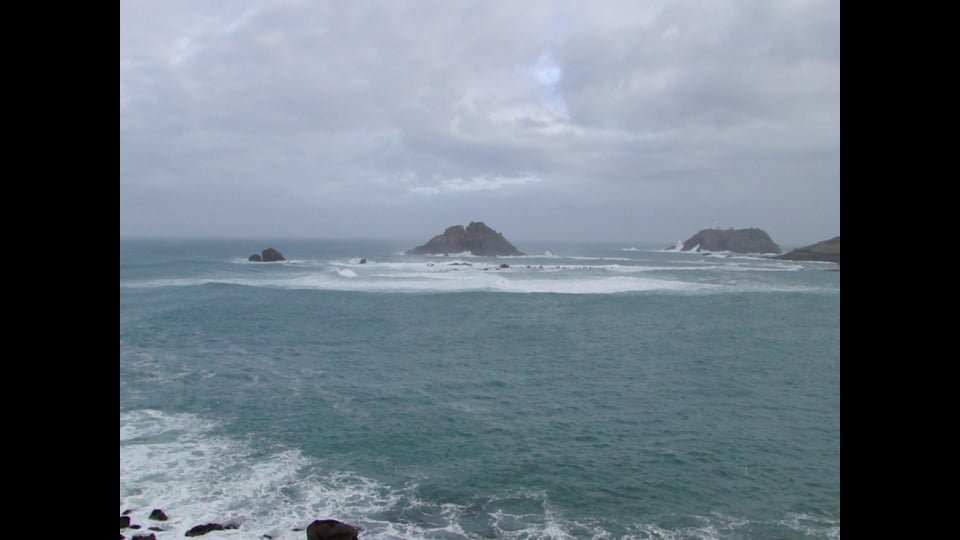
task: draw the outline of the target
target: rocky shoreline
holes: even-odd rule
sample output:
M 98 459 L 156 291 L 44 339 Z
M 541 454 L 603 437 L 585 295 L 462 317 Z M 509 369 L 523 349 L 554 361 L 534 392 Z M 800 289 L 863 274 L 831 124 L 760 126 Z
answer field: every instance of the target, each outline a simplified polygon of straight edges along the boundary
M 298 532 L 305 531 L 307 540 L 359 540 L 360 528 L 343 522 L 331 519 L 314 520 L 305 528 L 294 528 L 290 531 Z M 229 521 L 225 523 L 211 522 L 194 526 L 186 532 L 184 536 L 191 537 L 202 536 L 212 532 L 226 530 L 239 529 L 241 525 L 235 522 Z M 123 511 L 120 517 L 120 531 L 127 529 L 135 531 L 141 530 L 144 526 L 132 522 L 131 515 L 134 509 L 128 509 Z M 157 525 L 146 527 L 150 533 L 132 533 L 128 540 L 156 540 L 155 532 L 163 532 L 170 529 Z M 160 508 L 152 510 L 148 518 L 149 521 L 166 522 L 170 517 Z M 258 537 L 264 540 L 272 540 L 272 536 L 265 534 Z M 119 540 L 127 540 L 128 537 L 121 532 Z

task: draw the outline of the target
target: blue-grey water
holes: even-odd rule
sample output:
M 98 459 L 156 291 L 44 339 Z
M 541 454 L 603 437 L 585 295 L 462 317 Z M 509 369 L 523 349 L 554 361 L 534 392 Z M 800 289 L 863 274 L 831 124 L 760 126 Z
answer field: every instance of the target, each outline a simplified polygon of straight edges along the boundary
M 212 521 L 236 523 L 239 529 L 212 533 L 224 538 L 304 539 L 301 528 L 315 519 L 334 518 L 360 525 L 362 538 L 522 538 L 779 539 L 840 538 L 840 274 L 832 264 L 777 261 L 756 257 L 666 252 L 658 245 L 544 243 L 518 246 L 535 255 L 513 258 L 403 256 L 416 242 L 267 240 L 194 241 L 120 240 L 120 510 L 133 509 L 134 522 L 153 526 L 146 518 L 151 508 L 163 508 L 171 517 L 156 538 L 180 538 L 191 526 Z M 272 245 L 292 260 L 281 263 L 249 263 L 245 257 Z

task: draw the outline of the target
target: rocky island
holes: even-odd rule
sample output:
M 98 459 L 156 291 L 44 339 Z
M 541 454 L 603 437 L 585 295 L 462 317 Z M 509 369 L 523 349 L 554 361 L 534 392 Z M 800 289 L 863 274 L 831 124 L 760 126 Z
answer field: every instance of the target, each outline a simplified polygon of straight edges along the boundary
M 682 251 L 689 251 L 695 249 L 707 251 L 727 251 L 737 253 L 782 253 L 781 248 L 775 243 L 766 232 L 758 228 L 735 229 L 731 228 L 726 230 L 720 229 L 703 229 L 684 242 L 682 246 Z
M 461 225 L 448 227 L 443 234 L 435 236 L 425 244 L 407 251 L 406 254 L 412 255 L 429 254 L 443 254 L 469 252 L 474 255 L 483 256 L 511 256 L 526 255 L 505 239 L 503 235 L 489 227 L 484 222 L 472 222 L 465 228 Z
M 286 259 L 280 252 L 272 248 L 264 249 L 261 254 L 254 254 L 249 257 L 247 261 L 254 262 L 272 262 L 285 261 Z
M 795 249 L 786 254 L 777 257 L 778 259 L 800 261 L 820 261 L 840 263 L 840 235 L 833 238 L 810 245 Z

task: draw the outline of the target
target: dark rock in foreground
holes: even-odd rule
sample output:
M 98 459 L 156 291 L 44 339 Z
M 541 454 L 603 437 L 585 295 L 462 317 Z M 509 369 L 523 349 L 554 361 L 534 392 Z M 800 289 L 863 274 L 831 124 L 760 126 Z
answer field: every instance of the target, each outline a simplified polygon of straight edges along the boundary
M 795 249 L 786 254 L 777 257 L 778 259 L 800 261 L 819 261 L 840 263 L 840 235 L 833 238 L 810 245 Z
M 128 528 L 130 525 L 130 517 L 128 516 L 120 516 L 120 527 L 118 527 L 122 529 L 124 528 Z
M 237 529 L 236 525 L 229 524 L 225 526 L 218 523 L 209 523 L 207 524 L 199 525 L 192 528 L 185 533 L 185 536 L 200 536 L 215 531 L 231 529 Z
M 306 530 L 307 536 L 307 540 L 358 540 L 359 529 L 353 526 L 331 519 L 326 520 L 316 520 L 309 525 Z
M 152 520 L 163 521 L 169 520 L 167 516 L 162 509 L 153 509 L 148 519 Z
M 482 222 L 472 222 L 465 228 L 459 225 L 447 228 L 444 233 L 433 238 L 425 244 L 412 249 L 405 253 L 409 254 L 443 254 L 469 252 L 474 255 L 485 256 L 525 255 L 499 233 Z
M 736 229 L 707 229 L 701 230 L 683 243 L 682 251 L 689 251 L 699 246 L 699 250 L 714 251 L 728 251 L 738 253 L 782 253 L 781 249 L 770 237 L 766 232 L 758 228 Z
M 155 534 L 151 533 L 152 534 L 138 534 L 133 536 L 131 540 L 156 540 L 156 538 Z

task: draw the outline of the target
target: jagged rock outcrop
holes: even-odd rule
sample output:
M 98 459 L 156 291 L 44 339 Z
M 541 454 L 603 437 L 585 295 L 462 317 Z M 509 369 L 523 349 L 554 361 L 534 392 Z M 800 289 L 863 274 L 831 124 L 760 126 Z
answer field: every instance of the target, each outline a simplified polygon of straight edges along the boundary
M 689 251 L 699 246 L 699 250 L 712 251 L 728 251 L 738 253 L 782 253 L 781 249 L 770 237 L 766 232 L 758 228 L 736 229 L 703 229 L 684 242 L 681 250 Z
M 353 526 L 331 519 L 324 520 L 316 520 L 309 525 L 306 530 L 307 540 L 358 540 L 359 529 Z
M 795 249 L 786 254 L 777 257 L 778 259 L 800 261 L 822 261 L 840 263 L 840 235 L 833 238 L 810 245 Z
M 282 254 L 282 253 L 272 248 L 264 249 L 261 254 L 254 254 L 249 257 L 247 261 L 254 262 L 270 262 L 285 261 L 286 259 Z
M 442 235 L 437 235 L 425 244 L 407 251 L 406 254 L 442 254 L 468 252 L 474 255 L 485 256 L 526 255 L 505 239 L 503 235 L 489 227 L 484 222 L 472 222 L 465 228 L 460 225 L 448 227 Z

